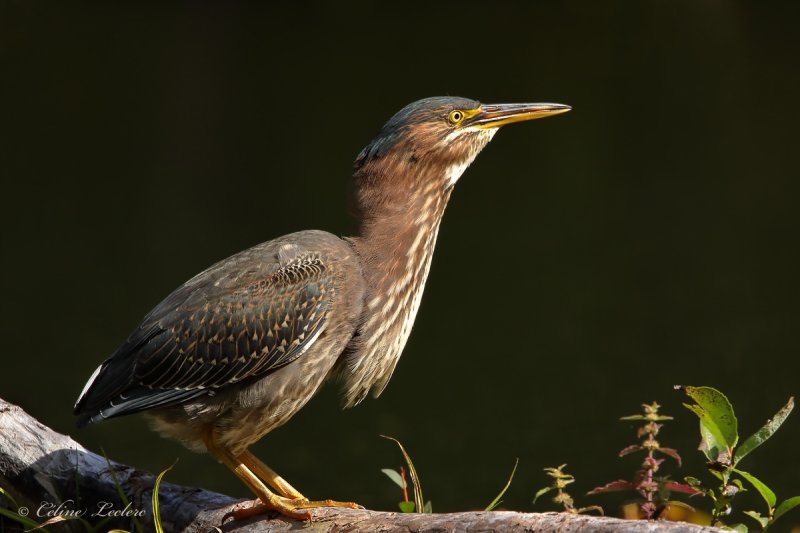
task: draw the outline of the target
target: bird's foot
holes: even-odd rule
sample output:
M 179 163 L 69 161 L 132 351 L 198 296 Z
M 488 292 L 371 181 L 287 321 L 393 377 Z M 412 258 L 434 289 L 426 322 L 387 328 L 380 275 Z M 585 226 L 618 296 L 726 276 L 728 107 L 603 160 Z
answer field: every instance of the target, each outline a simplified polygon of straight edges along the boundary
M 230 519 L 237 521 L 243 520 L 273 512 L 277 512 L 281 515 L 294 519 L 304 521 L 310 521 L 312 517 L 311 513 L 307 511 L 298 511 L 289 503 L 284 505 L 284 502 L 275 501 L 265 504 L 259 499 L 255 499 L 225 514 L 222 521 L 223 523 Z
M 223 523 L 229 519 L 242 520 L 265 514 L 272 511 L 276 512 L 284 516 L 298 520 L 307 521 L 312 520 L 312 513 L 306 509 L 322 508 L 326 507 L 337 508 L 364 509 L 361 505 L 351 502 L 342 502 L 331 500 L 312 501 L 304 498 L 300 499 L 292 499 L 275 496 L 266 503 L 257 498 L 226 514 L 223 518 Z
M 312 501 L 305 499 L 300 500 L 291 500 L 296 509 L 305 509 L 326 507 L 339 508 L 364 509 L 364 507 L 354 502 L 342 502 L 331 500 L 324 500 Z

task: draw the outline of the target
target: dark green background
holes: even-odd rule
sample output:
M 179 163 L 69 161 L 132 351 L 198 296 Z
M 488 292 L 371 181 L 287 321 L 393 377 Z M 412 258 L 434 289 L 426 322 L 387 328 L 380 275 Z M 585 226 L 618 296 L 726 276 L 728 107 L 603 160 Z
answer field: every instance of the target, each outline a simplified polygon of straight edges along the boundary
M 737 409 L 743 434 L 754 430 L 792 395 L 798 393 L 800 174 L 798 170 L 800 51 L 797 2 L 654 1 L 584 2 L 360 4 L 110 3 L 3 1 L 0 12 L 2 227 L 2 398 L 18 403 L 45 423 L 120 461 L 158 472 L 180 457 L 168 479 L 244 496 L 247 490 L 220 465 L 155 436 L 137 416 L 77 431 L 70 408 L 90 372 L 169 291 L 216 260 L 269 238 L 308 227 L 346 235 L 353 227 L 346 213 L 347 182 L 353 158 L 391 114 L 410 101 L 430 95 L 461 95 L 489 102 L 556 101 L 575 107 L 567 116 L 507 128 L 499 134 L 460 181 L 445 217 L 423 305 L 396 374 L 382 397 L 341 413 L 335 386 L 329 386 L 288 425 L 265 438 L 254 451 L 310 496 L 357 500 L 371 508 L 394 509 L 400 493 L 379 469 L 401 465 L 399 451 L 381 433 L 401 438 L 417 463 L 427 496 L 439 512 L 483 507 L 499 492 L 517 456 L 521 465 L 504 505 L 530 511 L 533 492 L 547 482 L 541 468 L 566 462 L 577 477 L 574 494 L 633 472 L 637 459 L 616 460 L 616 451 L 635 440 L 633 425 L 616 419 L 655 399 L 678 419 L 662 432 L 662 443 L 681 450 L 688 466 L 674 477 L 700 470 L 695 421 L 672 384 L 708 384 L 726 391 Z M 776 437 L 743 464 L 786 497 L 800 493 L 800 415 L 794 414 Z M 603 503 L 613 512 L 613 498 L 579 498 L 579 504 Z

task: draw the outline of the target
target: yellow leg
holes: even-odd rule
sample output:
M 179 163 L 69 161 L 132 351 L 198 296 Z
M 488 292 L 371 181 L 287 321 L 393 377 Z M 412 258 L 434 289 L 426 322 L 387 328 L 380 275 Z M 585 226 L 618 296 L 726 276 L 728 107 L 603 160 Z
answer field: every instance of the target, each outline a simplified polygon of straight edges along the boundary
M 288 517 L 303 520 L 311 520 L 311 512 L 300 510 L 321 507 L 337 507 L 359 509 L 360 505 L 349 502 L 339 502 L 331 500 L 311 501 L 303 497 L 300 493 L 268 467 L 248 452 L 235 456 L 227 449 L 217 444 L 213 437 L 213 433 L 209 430 L 204 437 L 204 442 L 209 452 L 229 468 L 235 475 L 241 479 L 258 498 L 262 504 L 238 510 L 231 514 L 235 519 L 240 519 L 263 513 L 268 510 L 273 510 Z M 270 491 L 253 470 L 257 471 L 267 482 L 286 496 L 280 496 Z
M 353 502 L 342 502 L 331 500 L 310 501 L 278 474 L 249 451 L 245 451 L 237 457 L 245 465 L 257 476 L 262 480 L 265 481 L 283 496 L 292 500 L 296 509 L 302 509 L 318 507 L 333 507 L 358 509 L 363 507 Z
M 212 432 L 209 431 L 204 438 L 204 442 L 209 452 L 219 460 L 247 485 L 250 490 L 258 497 L 263 507 L 257 506 L 232 513 L 235 519 L 243 518 L 269 510 L 274 510 L 286 516 L 302 520 L 309 520 L 311 516 L 309 512 L 297 512 L 291 500 L 272 493 L 254 473 L 229 451 L 215 442 Z
M 308 500 L 305 497 L 284 479 L 250 452 L 247 450 L 239 455 L 238 459 L 263 481 L 265 481 L 283 496 L 295 500 Z

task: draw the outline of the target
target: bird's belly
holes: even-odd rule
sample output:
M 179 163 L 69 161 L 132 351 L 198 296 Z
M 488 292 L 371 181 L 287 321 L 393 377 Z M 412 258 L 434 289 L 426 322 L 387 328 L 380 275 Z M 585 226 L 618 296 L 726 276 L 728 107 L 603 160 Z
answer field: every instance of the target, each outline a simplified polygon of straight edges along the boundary
M 338 343 L 323 353 L 307 354 L 293 364 L 287 365 L 239 393 L 237 401 L 231 409 L 214 423 L 218 442 L 235 452 L 242 451 L 259 440 L 272 430 L 284 424 L 314 396 L 326 379 L 343 347 Z

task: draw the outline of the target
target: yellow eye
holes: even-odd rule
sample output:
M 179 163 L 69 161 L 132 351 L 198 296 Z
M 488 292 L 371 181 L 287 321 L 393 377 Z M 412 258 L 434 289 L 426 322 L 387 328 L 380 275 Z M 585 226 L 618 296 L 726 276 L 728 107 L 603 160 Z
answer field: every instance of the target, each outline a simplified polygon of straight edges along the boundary
M 448 116 L 448 120 L 454 125 L 460 123 L 464 118 L 464 113 L 458 110 L 454 110 L 450 112 Z

